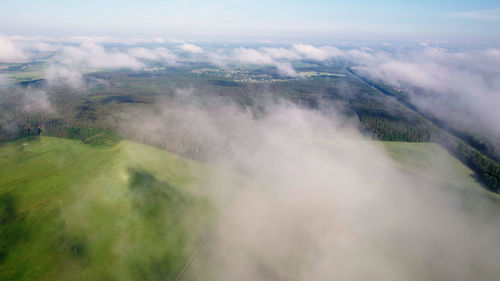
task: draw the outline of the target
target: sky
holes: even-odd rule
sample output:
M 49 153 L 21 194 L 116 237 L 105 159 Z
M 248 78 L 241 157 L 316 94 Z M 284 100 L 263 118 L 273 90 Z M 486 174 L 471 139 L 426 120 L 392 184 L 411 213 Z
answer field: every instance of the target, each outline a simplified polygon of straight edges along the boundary
M 168 1 L 154 0 L 135 1 L 131 0 L 15 0 L 0 0 L 0 34 L 9 35 L 37 35 L 58 36 L 81 35 L 146 36 L 169 36 L 204 39 L 209 38 L 312 38 L 371 40 L 472 40 L 497 42 L 500 37 L 500 5 L 499 1 L 483 0 L 474 1 L 454 0 L 434 1 L 430 0 L 414 1 L 377 0 L 370 1 L 302 0 L 223 0 L 219 1 L 181 0 Z

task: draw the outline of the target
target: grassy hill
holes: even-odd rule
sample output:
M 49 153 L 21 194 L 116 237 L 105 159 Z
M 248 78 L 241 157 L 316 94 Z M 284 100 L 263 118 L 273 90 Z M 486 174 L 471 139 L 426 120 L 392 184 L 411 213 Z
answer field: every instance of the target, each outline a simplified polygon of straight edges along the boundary
M 441 183 L 445 183 L 456 186 L 460 188 L 465 188 L 482 190 L 481 186 L 473 177 L 473 171 L 463 164 L 457 159 L 450 155 L 449 152 L 437 144 L 433 143 L 420 143 L 398 142 L 382 142 L 392 159 L 396 161 L 402 169 L 432 178 L 432 179 Z
M 166 151 L 129 141 L 121 141 L 113 145 L 88 145 L 80 141 L 47 137 L 33 137 L 0 144 L 0 280 L 174 280 L 214 223 L 216 210 L 208 198 L 205 185 L 207 177 L 214 169 L 199 163 L 181 158 Z M 473 177 L 473 172 L 438 145 L 430 143 L 381 142 L 389 154 L 395 161 L 395 165 L 406 172 L 454 191 L 449 195 L 464 199 L 464 205 L 473 210 L 496 210 L 489 214 L 497 216 L 500 207 L 498 195 L 485 190 Z
M 416 190 L 411 194 L 419 195 L 419 191 L 426 195 L 415 199 L 418 204 L 429 204 L 429 208 L 433 210 L 444 210 L 449 211 L 450 206 L 453 206 L 452 212 L 456 212 L 458 217 L 464 215 L 464 220 L 459 223 L 466 223 L 469 219 L 477 221 L 488 222 L 496 222 L 500 213 L 500 196 L 487 190 L 475 180 L 473 171 L 464 165 L 457 159 L 452 156 L 449 152 L 437 144 L 431 143 L 382 142 L 377 142 L 376 145 L 380 145 L 394 161 L 395 168 L 401 170 L 408 175 L 408 179 L 412 179 L 415 184 L 411 188 L 417 187 L 428 190 Z M 440 232 L 440 228 L 445 228 L 453 225 L 454 223 L 447 224 L 443 222 L 442 224 L 433 224 L 440 219 L 435 221 L 431 220 L 428 225 L 418 221 L 412 222 L 408 221 L 408 225 L 404 223 L 391 229 L 395 231 L 394 240 L 389 239 L 383 243 L 384 236 L 374 244 L 367 248 L 369 252 L 374 249 L 380 250 L 380 256 L 375 255 L 385 262 L 394 258 L 402 260 L 400 265 L 405 265 L 405 268 L 397 268 L 403 271 L 408 269 L 412 270 L 416 270 L 414 280 L 443 280 L 443 276 L 449 276 L 445 265 L 440 266 L 439 262 L 433 267 L 431 259 L 425 260 L 423 253 L 428 252 L 427 244 L 440 243 L 441 236 L 429 238 L 428 233 Z M 303 280 L 292 272 L 299 272 L 304 268 L 310 266 L 314 269 L 313 265 L 302 264 L 305 260 L 297 257 L 302 256 L 309 257 L 311 253 L 307 247 L 298 249 L 299 254 L 292 251 L 288 252 L 284 249 L 277 245 L 274 251 L 261 250 L 258 245 L 244 241 L 249 238 L 243 235 L 243 239 L 231 237 L 238 241 L 243 241 L 249 251 L 244 253 L 248 255 L 248 267 L 243 266 L 244 269 L 253 268 L 253 262 L 257 263 L 257 271 L 256 276 L 260 276 L 261 280 Z M 207 245 L 203 248 L 195 261 L 186 273 L 184 280 L 194 281 L 203 280 L 224 280 L 219 273 L 218 263 L 223 264 L 228 261 L 220 258 L 217 261 L 217 253 L 219 253 L 219 248 L 224 248 L 216 238 L 213 240 L 209 239 Z M 480 260 L 478 267 L 477 278 L 483 280 L 495 280 L 490 277 L 495 275 L 496 270 L 487 269 L 487 265 L 483 268 Z M 328 147 L 335 146 L 342 146 L 345 141 L 316 140 L 315 144 L 324 145 Z M 432 230 L 417 230 L 414 237 L 411 233 L 406 233 L 406 229 L 415 229 L 411 226 L 427 226 L 431 225 L 436 228 Z M 236 261 L 234 265 L 234 270 L 226 268 L 231 273 L 237 272 L 243 267 L 237 262 L 246 263 L 247 256 L 243 256 L 243 260 L 233 257 Z M 403 210 L 398 208 L 396 203 L 399 195 L 395 194 L 394 198 L 389 198 L 382 203 L 389 204 L 386 208 L 393 208 Z M 270 259 L 264 252 L 271 256 L 275 253 L 281 253 L 285 252 L 291 256 L 277 254 L 273 255 L 281 262 L 269 263 Z M 306 231 L 305 238 L 300 235 L 295 237 L 300 237 L 293 241 L 299 245 L 308 239 Z M 401 247 L 398 238 L 406 242 L 416 242 L 417 246 L 413 245 L 407 245 L 407 247 Z M 349 255 L 352 254 L 348 250 L 341 253 L 348 260 L 353 261 Z M 263 234 L 262 245 L 268 245 L 268 247 L 273 247 Z M 424 198 L 428 199 L 427 195 L 432 196 L 436 195 L 435 201 L 419 201 Z M 414 209 L 416 206 L 408 206 L 408 212 L 411 213 L 416 210 L 422 210 L 426 208 L 424 205 L 422 209 Z M 409 215 L 407 214 L 402 217 L 416 219 L 423 218 L 418 215 Z M 292 227 L 285 229 L 292 229 L 290 236 L 296 235 L 301 232 Z M 377 223 L 382 223 L 386 219 L 375 215 Z M 440 209 L 432 204 L 444 204 L 447 206 Z M 437 217 L 448 218 L 448 214 L 436 214 Z M 374 275 L 373 278 L 378 280 L 382 276 L 386 276 L 382 273 L 378 272 L 381 276 Z M 326 247 L 332 247 L 332 251 L 337 248 L 333 245 L 325 243 Z M 384 232 L 383 227 L 379 228 L 370 235 L 374 234 L 378 231 Z M 440 250 L 447 251 L 441 249 L 436 251 L 436 255 L 443 254 Z M 360 272 L 367 269 L 360 265 Z M 476 241 L 470 241 L 470 245 L 476 245 Z M 416 258 L 414 261 L 410 258 L 414 253 Z M 394 261 L 394 267 L 397 267 L 399 261 Z M 427 237 L 420 241 L 419 235 Z M 413 202 L 403 198 L 402 202 Z M 361 223 L 365 223 L 369 224 L 371 222 L 363 220 Z M 346 225 L 339 223 L 339 229 Z M 492 224 L 491 227 L 495 228 L 497 224 Z M 362 245 L 364 241 L 356 241 Z M 391 200 L 394 200 L 394 205 L 391 205 Z M 457 218 L 454 216 L 449 216 L 449 218 Z M 263 270 L 261 275 L 258 270 Z M 348 226 L 346 232 L 350 231 Z M 313 261 L 317 260 L 315 255 Z M 307 198 L 304 203 L 307 205 Z M 342 233 L 338 235 L 342 238 Z M 422 246 L 417 244 L 422 242 Z M 367 252 L 367 256 L 372 255 Z M 379 211 L 374 210 L 376 214 Z M 379 248 L 380 245 L 386 245 Z M 339 276 L 343 277 L 341 272 Z M 450 239 L 454 239 L 452 235 Z M 370 226 L 366 229 L 371 229 Z M 238 256 L 237 251 L 235 255 Z M 316 277 L 319 275 L 312 275 Z
M 448 188 L 448 196 L 456 196 L 467 208 L 480 209 L 488 213 L 493 212 L 496 214 L 500 209 L 500 195 L 487 190 L 478 180 L 472 170 L 450 154 L 447 150 L 435 143 L 386 142 L 381 142 L 391 158 L 394 159 L 397 166 L 404 171 L 414 175 L 442 188 Z
M 193 251 L 197 247 L 213 217 L 214 209 L 203 193 L 203 187 L 197 184 L 208 170 L 205 166 L 176 156 L 165 151 L 128 141 L 122 141 L 112 146 L 90 146 L 79 141 L 47 137 L 23 138 L 0 146 L 0 280 L 174 280 Z

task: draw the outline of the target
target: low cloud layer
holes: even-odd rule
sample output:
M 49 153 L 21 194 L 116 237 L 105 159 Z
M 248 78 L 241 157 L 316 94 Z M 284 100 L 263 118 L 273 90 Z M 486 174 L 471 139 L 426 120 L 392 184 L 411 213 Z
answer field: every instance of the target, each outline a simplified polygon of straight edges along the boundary
M 451 50 L 434 46 L 428 43 L 406 47 L 384 44 L 378 47 L 361 47 L 355 46 L 339 48 L 326 45 L 317 46 L 306 44 L 263 45 L 257 48 L 245 47 L 222 48 L 215 50 L 204 50 L 195 44 L 173 39 L 153 38 L 142 38 L 121 39 L 109 37 L 73 37 L 67 38 L 0 36 L 0 61 L 8 62 L 33 60 L 43 57 L 48 66 L 45 71 L 46 78 L 63 77 L 71 85 L 78 87 L 82 86 L 81 78 L 83 72 L 99 69 L 122 68 L 141 70 L 147 68 L 148 64 L 158 62 L 168 66 L 181 65 L 186 62 L 202 62 L 209 61 L 216 66 L 227 67 L 234 64 L 272 66 L 281 76 L 300 78 L 302 74 L 293 67 L 294 62 L 305 60 L 318 61 L 327 65 L 333 61 L 340 60 L 347 62 L 363 75 L 385 82 L 393 87 L 410 93 L 413 101 L 423 110 L 459 128 L 492 138 L 500 138 L 500 126 L 497 121 L 500 117 L 497 109 L 500 105 L 500 66 L 500 50 L 494 48 Z
M 122 53 L 109 53 L 105 52 L 103 48 L 99 46 L 94 45 L 90 45 L 88 51 L 91 51 L 87 54 L 83 53 L 82 62 L 87 63 L 89 67 L 104 68 L 123 68 L 138 69 L 144 65 L 135 58 Z M 92 56 L 93 58 L 89 60 L 89 56 Z
M 180 50 L 181 49 L 187 52 L 196 54 L 201 53 L 203 53 L 203 49 L 198 46 L 197 46 L 193 44 L 186 43 L 181 46 L 180 45 Z
M 2 61 L 6 62 L 19 60 L 26 59 L 27 57 L 25 53 L 21 50 L 17 48 L 15 44 L 9 38 L 4 36 L 0 36 L 0 61 Z
M 340 49 L 329 46 L 316 46 L 301 44 L 297 44 L 287 48 L 235 49 L 232 58 L 240 62 L 267 65 L 274 65 L 280 70 L 280 65 L 288 67 L 286 71 L 280 71 L 283 75 L 298 77 L 297 71 L 291 66 L 291 62 L 302 59 L 307 59 L 324 62 L 334 59 L 341 59 L 350 63 L 360 73 L 371 78 L 388 84 L 396 89 L 410 94 L 413 102 L 421 109 L 461 129 L 496 139 L 500 138 L 500 127 L 496 121 L 500 119 L 497 108 L 500 108 L 500 50 L 493 48 L 454 51 L 425 44 L 415 48 L 386 51 L 370 48 L 360 48 Z
M 162 47 L 160 47 L 152 49 L 148 49 L 141 47 L 139 48 L 135 48 L 130 50 L 129 53 L 134 57 L 138 59 L 144 59 L 152 61 L 163 61 L 173 65 L 175 65 L 178 58 L 177 57 L 174 53 L 166 48 Z
M 40 112 L 51 113 L 55 111 L 52 105 L 48 95 L 44 90 L 36 89 L 28 89 L 23 90 L 23 96 L 21 100 L 21 107 L 19 108 L 21 111 L 33 113 L 34 112 Z
M 298 53 L 308 59 L 317 60 L 321 61 L 340 56 L 343 54 L 340 50 L 334 47 L 329 46 L 319 47 L 315 47 L 311 45 L 301 44 L 295 44 L 297 45 L 293 45 L 293 49 Z
M 363 74 L 382 81 L 411 94 L 412 99 L 422 110 L 430 112 L 442 120 L 450 122 L 460 128 L 500 137 L 500 127 L 497 121 L 500 117 L 498 110 L 500 106 L 500 51 L 496 49 L 490 49 L 463 51 L 450 51 L 441 48 L 425 47 L 423 49 L 406 53 L 395 53 L 375 52 L 359 54 L 354 58 L 358 64 L 358 69 Z
M 323 280 L 327 279 L 348 280 L 446 280 L 494 280 L 500 273 L 496 264 L 500 257 L 499 224 L 483 200 L 463 202 L 465 194 L 451 191 L 457 187 L 443 186 L 424 177 L 401 171 L 378 143 L 365 140 L 351 123 L 332 112 L 322 112 L 306 110 L 286 102 L 266 103 L 268 114 L 260 116 L 220 99 L 205 98 L 192 90 L 178 90 L 174 99 L 159 102 L 154 110 L 141 110 L 127 113 L 128 119 L 121 117 L 124 132 L 140 138 L 153 138 L 168 150 L 184 153 L 203 153 L 205 162 L 220 168 L 223 174 L 213 173 L 214 187 L 207 183 L 205 189 L 214 202 L 218 202 L 221 215 L 206 244 L 186 274 L 185 280 Z M 439 158 L 429 160 L 445 167 L 452 164 Z M 237 175 L 234 181 L 221 180 L 229 175 Z
M 298 77 L 302 76 L 292 67 L 292 62 L 304 59 L 309 59 L 322 61 L 338 57 L 343 53 L 338 49 L 330 46 L 316 47 L 311 45 L 299 44 L 294 44 L 290 48 L 278 47 L 264 47 L 257 49 L 240 47 L 232 50 L 232 52 L 224 56 L 216 55 L 212 57 L 212 61 L 217 64 L 233 63 L 235 62 L 244 64 L 267 65 L 271 65 L 275 67 L 282 76 L 289 77 Z
M 282 61 L 283 57 L 287 59 L 294 54 L 284 49 L 278 49 L 268 48 L 262 51 L 260 51 L 253 49 L 242 48 L 234 49 L 232 55 L 225 58 L 228 62 L 235 61 L 239 63 L 247 64 L 266 65 L 271 65 L 275 66 L 280 74 L 284 76 L 296 77 L 299 76 L 288 61 Z

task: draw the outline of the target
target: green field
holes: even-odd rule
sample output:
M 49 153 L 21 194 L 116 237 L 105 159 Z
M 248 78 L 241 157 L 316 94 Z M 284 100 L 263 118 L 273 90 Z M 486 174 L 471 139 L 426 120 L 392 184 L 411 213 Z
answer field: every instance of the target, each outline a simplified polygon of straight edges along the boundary
M 203 195 L 202 178 L 208 171 L 205 166 L 176 156 L 165 151 L 128 141 L 122 141 L 112 146 L 93 146 L 74 140 L 45 137 L 37 137 L 1 144 L 0 149 L 0 275 L 0 280 L 172 280 L 176 278 L 192 252 L 200 243 L 213 218 L 214 210 L 209 200 Z
M 457 159 L 450 155 L 447 151 L 437 144 L 433 143 L 418 143 L 396 142 L 382 142 L 387 151 L 389 152 L 389 156 L 397 162 L 403 170 L 409 171 L 421 175 L 426 176 L 437 182 L 457 186 L 455 187 L 481 190 L 485 189 L 473 178 L 473 171 L 463 164 Z
M 411 194 L 415 196 L 415 201 L 422 206 L 417 209 L 419 213 L 428 208 L 435 210 L 448 211 L 448 206 L 453 206 L 452 212 L 465 217 L 460 223 L 466 223 L 470 216 L 472 221 L 497 221 L 500 214 L 500 196 L 487 190 L 476 181 L 471 170 L 440 146 L 434 143 L 376 142 L 393 160 L 392 165 L 403 172 L 406 179 L 411 180 Z M 217 254 L 222 247 L 220 241 L 209 239 L 207 244 L 202 250 L 185 275 L 185 280 L 193 281 L 202 280 L 225 280 L 218 263 L 223 264 L 226 260 L 230 265 L 225 269 L 232 273 L 232 259 L 244 263 L 248 261 L 250 268 L 253 261 L 265 269 L 255 275 L 263 278 L 254 280 L 310 280 L 295 277 L 301 275 L 295 273 L 308 266 L 306 259 L 301 259 L 302 255 L 306 257 L 311 255 L 308 248 L 303 248 L 298 252 L 289 252 L 279 246 L 274 247 L 266 241 L 265 233 L 261 243 L 275 249 L 270 251 L 259 249 L 259 243 L 248 245 L 250 254 L 244 255 L 242 261 L 235 257 L 217 259 Z M 435 242 L 440 243 L 440 241 L 431 241 L 413 240 L 415 235 L 420 235 L 419 230 L 407 226 L 405 221 L 402 225 L 391 226 L 391 231 L 396 228 L 400 231 L 395 237 L 408 237 L 407 243 L 424 243 L 420 245 L 409 245 L 403 247 L 391 239 L 384 241 L 385 237 L 380 237 L 367 251 L 366 256 L 370 256 L 370 250 L 376 249 L 376 257 L 385 261 L 395 258 L 393 267 L 403 271 L 416 268 L 418 272 L 411 276 L 418 276 L 413 280 L 443 280 L 443 276 L 449 276 L 446 267 L 439 263 L 433 264 L 428 262 L 422 254 L 429 250 L 428 246 Z M 495 275 L 495 271 L 480 263 L 484 262 L 479 260 L 474 276 L 479 280 L 496 280 L 490 277 Z M 383 202 L 391 208 L 396 207 L 399 199 L 404 202 L 412 202 L 412 200 L 407 201 L 398 193 L 391 197 L 385 198 Z M 343 141 L 321 140 L 315 143 L 328 147 L 340 147 L 344 145 Z M 433 218 L 426 217 L 436 229 L 421 231 L 432 233 L 448 226 L 444 222 L 434 225 Z M 353 253 L 345 251 L 341 253 L 349 262 L 357 263 L 349 256 Z M 425 223 L 409 220 L 410 225 L 425 225 Z M 233 238 L 245 245 L 247 237 L 240 238 Z M 300 246 L 302 235 L 293 242 Z M 228 253 L 232 248 L 236 257 L 240 253 L 229 246 Z M 381 278 L 375 275 L 374 279 L 391 280 L 391 278 Z M 270 259 L 266 254 L 276 257 L 277 261 Z M 415 214 L 408 217 L 419 219 L 419 215 Z M 405 211 L 410 211 L 416 206 L 409 206 Z M 376 216 L 377 220 L 382 221 L 386 219 Z M 235 261 L 234 268 L 238 268 L 239 264 Z M 361 245 L 367 241 L 356 241 Z M 475 241 L 470 241 L 471 245 L 477 245 Z M 335 251 L 335 246 L 331 246 L 331 251 Z M 418 257 L 412 261 L 411 255 Z M 496 227 L 495 222 L 488 226 Z M 365 270 L 364 266 L 360 266 L 361 271 Z M 438 205 L 433 204 L 443 204 L 443 209 Z M 336 263 L 335 259 L 328 262 Z M 361 177 L 364 171 L 359 171 Z M 408 187 L 400 186 L 402 190 Z M 293 236 L 294 232 L 286 234 Z M 497 245 L 490 245 L 495 249 Z M 437 251 L 438 255 L 444 253 Z M 437 217 L 443 216 L 437 213 Z M 369 223 L 367 220 L 361 223 Z M 323 222 L 326 226 L 329 222 Z M 384 233 L 384 236 L 392 233 Z M 426 269 L 419 273 L 422 268 Z M 393 206 L 391 200 L 395 201 Z M 279 255 L 284 252 L 288 254 Z M 397 280 L 408 280 L 404 278 Z
M 496 212 L 500 211 L 500 195 L 492 192 L 488 190 L 476 179 L 472 170 L 450 154 L 449 152 L 439 145 L 434 143 L 385 142 L 381 142 L 391 158 L 395 160 L 396 165 L 402 170 L 409 173 L 429 181 L 432 184 L 453 191 L 450 195 L 454 195 L 465 204 L 467 208 L 479 208 L 489 212 L 491 211 Z
M 217 211 L 205 191 L 207 179 L 215 170 L 203 164 L 181 158 L 166 151 L 129 141 L 122 141 L 112 145 L 89 145 L 77 140 L 46 137 L 30 137 L 0 145 L 0 275 L 0 280 L 175 280 L 193 253 L 214 226 Z M 473 172 L 439 146 L 431 143 L 416 143 L 382 142 L 397 167 L 408 173 L 456 191 L 449 194 L 463 199 L 467 208 L 487 210 L 499 210 L 499 197 L 483 188 L 472 176 Z M 193 277 L 188 269 L 186 279 Z

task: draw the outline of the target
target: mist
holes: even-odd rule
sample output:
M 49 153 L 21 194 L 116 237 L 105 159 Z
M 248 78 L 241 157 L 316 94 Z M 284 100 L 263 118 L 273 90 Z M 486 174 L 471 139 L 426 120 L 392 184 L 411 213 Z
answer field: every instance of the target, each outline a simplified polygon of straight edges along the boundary
M 0 280 L 249 281 L 452 281 L 500 281 L 500 1 L 417 1 L 191 0 L 100 0 L 74 1 L 0 0 Z
M 220 212 L 218 221 L 185 276 L 185 280 L 358 280 L 495 280 L 499 275 L 500 246 L 498 212 L 490 212 L 486 198 L 470 201 L 456 188 L 432 179 L 445 170 L 428 170 L 426 175 L 405 171 L 390 158 L 381 143 L 366 138 L 359 133 L 356 122 L 331 111 L 312 111 L 284 101 L 264 101 L 265 107 L 261 112 L 240 106 L 221 98 L 208 97 L 193 89 L 178 89 L 173 98 L 159 101 L 153 110 L 138 110 L 121 115 L 124 133 L 133 138 L 151 141 L 157 145 L 185 156 L 198 159 L 220 169 L 212 174 L 211 179 L 201 184 Z M 449 166 L 448 160 L 435 157 L 429 165 Z
M 352 58 L 358 65 L 356 69 L 364 75 L 383 82 L 401 91 L 409 93 L 413 103 L 417 105 L 419 109 L 450 124 L 456 128 L 490 138 L 497 147 L 500 136 L 500 128 L 497 121 L 500 117 L 497 109 L 500 105 L 500 74 L 499 70 L 500 60 L 499 49 L 481 49 L 449 50 L 424 44 L 421 48 L 412 51 L 396 52 L 392 53 L 375 51 L 351 54 Z
M 269 42 L 258 47 L 248 47 L 242 42 L 240 47 L 229 47 L 221 49 L 200 47 L 194 42 L 188 42 L 171 38 L 124 38 L 80 36 L 62 38 L 40 37 L 1 36 L 0 61 L 8 62 L 45 61 L 43 72 L 44 78 L 53 82 L 63 82 L 75 89 L 84 87 L 83 75 L 88 72 L 99 70 L 127 69 L 135 71 L 143 71 L 159 64 L 165 67 L 175 67 L 204 62 L 229 70 L 236 65 L 250 66 L 254 65 L 274 67 L 277 74 L 285 78 L 303 78 L 303 74 L 295 70 L 294 63 L 309 60 L 327 65 L 341 60 L 364 76 L 389 85 L 398 91 L 409 94 L 412 102 L 421 110 L 463 131 L 487 138 L 496 146 L 500 146 L 500 128 L 497 121 L 500 117 L 496 110 L 500 105 L 500 91 L 499 78 L 500 50 L 493 48 L 447 48 L 437 44 L 427 42 L 408 44 L 381 44 L 313 45 L 305 43 L 281 43 Z
M 219 212 L 218 218 L 185 276 L 187 280 L 386 280 L 496 280 L 500 274 L 500 213 L 490 208 L 489 197 L 480 191 L 470 194 L 455 186 L 435 180 L 443 170 L 428 170 L 424 175 L 404 169 L 390 157 L 382 144 L 363 135 L 357 120 L 347 118 L 329 107 L 318 110 L 307 109 L 264 93 L 250 93 L 255 107 L 238 105 L 234 101 L 206 93 L 199 88 L 176 88 L 172 95 L 157 97 L 152 107 L 132 107 L 108 117 L 118 125 L 120 135 L 133 140 L 154 145 L 184 157 L 200 161 L 214 168 L 208 179 L 198 183 Z M 221 52 L 214 52 L 186 42 L 175 42 L 173 46 L 156 45 L 152 47 L 138 46 L 132 41 L 124 48 L 105 48 L 102 42 L 114 42 L 108 38 L 80 38 L 71 45 L 59 45 L 45 72 L 49 88 L 36 89 L 15 87 L 20 98 L 9 114 L 15 111 L 57 113 L 47 92 L 61 82 L 77 90 L 86 91 L 87 84 L 82 73 L 87 68 L 145 70 L 148 61 L 160 61 L 172 67 L 188 61 L 205 59 L 224 67 L 234 62 L 274 66 L 283 77 L 302 77 L 291 64 L 299 60 L 312 60 L 327 63 L 332 60 L 342 59 L 355 64 L 357 70 L 370 77 L 407 90 L 419 107 L 455 124 L 474 126 L 499 136 L 498 120 L 498 49 L 456 52 L 426 46 L 409 53 L 392 53 L 366 48 L 341 50 L 335 47 L 292 44 L 286 47 L 236 48 Z M 27 52 L 13 52 L 9 42 L 0 54 L 9 60 L 30 57 Z M 450 166 L 448 160 L 435 157 L 429 165 Z M 36 45 L 39 50 L 53 50 L 45 45 Z M 155 39 L 146 43 L 163 44 L 162 40 Z

